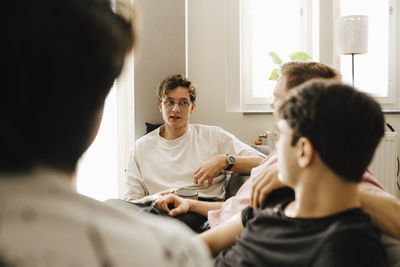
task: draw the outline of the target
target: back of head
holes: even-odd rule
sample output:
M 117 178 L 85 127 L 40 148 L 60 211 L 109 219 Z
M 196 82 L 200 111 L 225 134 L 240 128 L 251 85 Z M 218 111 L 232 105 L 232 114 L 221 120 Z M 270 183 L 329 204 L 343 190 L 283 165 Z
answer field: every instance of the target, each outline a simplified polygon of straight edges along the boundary
M 26 172 L 39 165 L 43 165 L 73 173 L 79 158 L 86 149 L 92 136 L 97 116 L 112 85 L 115 78 L 120 74 L 126 54 L 132 49 L 134 38 L 132 21 L 113 12 L 108 0 L 33 0 L 31 1 L 7 1 L 3 3 L 0 27 L 2 34 L 0 45 L 2 53 L 0 80 L 1 85 L 0 96 L 0 119 L 2 126 L 0 133 L 0 172 Z
M 278 112 L 279 118 L 286 120 L 294 132 L 293 145 L 297 142 L 298 138 L 303 136 L 309 139 L 322 161 L 334 172 L 347 181 L 356 182 L 360 181 L 363 174 L 371 161 L 376 148 L 384 132 L 384 118 L 379 104 L 368 95 L 338 81 L 312 80 L 290 91 Z
M 281 75 L 286 78 L 286 88 L 291 89 L 298 86 L 307 81 L 315 78 L 334 79 L 339 79 L 341 75 L 334 69 L 322 63 L 316 62 L 307 62 L 291 61 L 282 65 L 281 70 Z
M 197 90 L 195 86 L 192 81 L 191 82 L 188 78 L 181 74 L 175 74 L 167 77 L 158 85 L 157 90 L 158 100 L 160 101 L 171 91 L 177 88 L 178 87 L 182 87 L 187 88 L 190 96 L 190 100 L 193 104 L 195 102 L 197 95 Z

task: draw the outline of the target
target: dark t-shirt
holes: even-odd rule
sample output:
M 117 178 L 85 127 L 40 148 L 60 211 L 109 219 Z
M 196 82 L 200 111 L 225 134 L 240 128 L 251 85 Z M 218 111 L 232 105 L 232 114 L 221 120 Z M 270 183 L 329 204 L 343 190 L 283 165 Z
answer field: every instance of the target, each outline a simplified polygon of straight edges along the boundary
M 387 266 L 385 253 L 380 241 L 380 232 L 371 225 L 370 217 L 359 208 L 350 209 L 330 216 L 319 218 L 290 218 L 284 215 L 283 211 L 286 205 L 294 199 L 294 193 L 291 189 L 285 188 L 276 190 L 269 195 L 261 209 L 246 208 L 242 213 L 242 221 L 245 228 L 232 247 L 220 253 L 215 260 L 215 266 L 266 266 L 270 267 L 301 266 L 341 267 L 345 266 L 358 267 L 374 267 Z

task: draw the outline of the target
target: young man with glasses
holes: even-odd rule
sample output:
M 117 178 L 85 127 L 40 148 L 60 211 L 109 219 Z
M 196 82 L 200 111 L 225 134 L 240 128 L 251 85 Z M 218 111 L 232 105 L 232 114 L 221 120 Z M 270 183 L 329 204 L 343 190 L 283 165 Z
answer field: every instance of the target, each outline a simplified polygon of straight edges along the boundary
M 229 170 L 245 174 L 249 174 L 252 168 L 259 165 L 263 159 L 264 155 L 245 144 L 231 134 L 219 127 L 196 124 L 189 124 L 189 119 L 196 106 L 196 97 L 197 91 L 192 82 L 181 74 L 177 74 L 168 77 L 159 84 L 157 91 L 159 100 L 158 105 L 164 121 L 162 126 L 139 139 L 135 144 L 128 164 L 124 200 L 136 202 L 143 202 L 153 199 L 154 195 L 165 190 L 182 188 L 195 190 L 200 198 L 211 200 L 223 200 L 225 195 L 224 188 L 226 178 L 224 170 Z

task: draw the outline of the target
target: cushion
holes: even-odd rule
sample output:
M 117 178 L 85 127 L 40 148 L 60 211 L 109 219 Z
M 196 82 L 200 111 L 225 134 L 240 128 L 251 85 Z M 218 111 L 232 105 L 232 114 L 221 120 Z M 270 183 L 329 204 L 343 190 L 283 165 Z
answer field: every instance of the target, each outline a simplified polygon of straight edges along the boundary
M 251 176 L 247 175 L 243 175 L 238 173 L 232 172 L 229 177 L 227 175 L 227 182 L 225 186 L 225 193 L 226 191 L 225 200 L 226 200 L 233 196 L 235 196 L 237 192 L 246 180 Z
M 147 134 L 152 131 L 160 127 L 163 123 L 159 123 L 153 124 L 154 123 L 145 122 L 145 134 Z

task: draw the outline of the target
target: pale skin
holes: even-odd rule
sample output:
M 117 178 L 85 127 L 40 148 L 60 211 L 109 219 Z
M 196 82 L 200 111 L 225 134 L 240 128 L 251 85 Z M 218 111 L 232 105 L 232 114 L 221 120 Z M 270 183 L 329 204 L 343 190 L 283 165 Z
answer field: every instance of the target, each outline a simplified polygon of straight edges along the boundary
M 221 208 L 223 202 L 214 202 L 200 201 L 189 199 L 182 198 L 178 196 L 173 194 L 168 194 L 170 195 L 165 195 L 157 199 L 153 205 L 159 209 L 168 212 L 169 216 L 174 216 L 185 213 L 190 212 L 194 212 L 206 216 L 210 210 L 215 210 Z M 169 209 L 168 204 L 173 204 L 173 208 Z
M 295 200 L 288 204 L 284 210 L 285 216 L 296 218 L 315 218 L 327 216 L 349 209 L 359 207 L 361 204 L 357 194 L 357 184 L 346 182 L 330 170 L 320 159 L 309 140 L 302 136 L 294 146 L 291 145 L 292 131 L 286 121 L 280 120 L 277 125 L 281 135 L 278 145 L 279 152 L 278 163 L 280 181 L 293 188 L 295 192 Z M 212 254 L 215 255 L 221 251 L 232 246 L 235 242 L 235 238 L 244 230 L 241 220 L 239 216 L 235 216 L 230 220 L 196 237 L 204 241 L 209 247 Z M 320 177 L 324 177 L 323 181 Z
M 227 159 L 225 154 L 220 154 L 210 159 L 199 166 L 194 172 L 194 183 L 199 184 L 203 184 L 206 180 L 209 186 L 210 184 L 211 186 L 213 178 L 220 174 L 228 165 Z M 236 161 L 233 167 L 232 167 L 231 171 L 237 172 L 243 174 L 249 174 L 252 168 L 256 167 L 262 162 L 263 158 L 256 156 L 235 156 Z
M 173 140 L 181 136 L 186 133 L 189 127 L 189 120 L 190 116 L 196 107 L 196 103 L 191 103 L 190 98 L 189 89 L 180 86 L 168 92 L 168 93 L 158 104 L 159 110 L 162 115 L 164 122 L 160 129 L 160 135 L 167 140 Z M 226 154 L 219 154 L 201 164 L 193 173 L 193 182 L 197 184 L 203 184 L 206 182 L 210 186 L 214 178 L 220 174 L 228 165 Z M 236 161 L 235 164 L 231 170 L 239 173 L 248 174 L 252 168 L 257 166 L 262 162 L 263 158 L 258 156 L 235 156 Z M 161 196 L 168 194 L 169 190 L 167 190 L 155 195 L 147 196 L 141 199 L 128 199 L 132 202 L 144 202 L 157 199 Z M 166 101 L 172 101 L 176 104 L 170 109 L 165 106 Z M 191 104 L 186 108 L 182 107 L 177 103 L 181 103 L 183 100 Z

